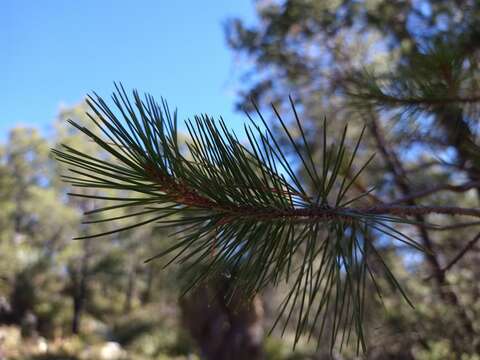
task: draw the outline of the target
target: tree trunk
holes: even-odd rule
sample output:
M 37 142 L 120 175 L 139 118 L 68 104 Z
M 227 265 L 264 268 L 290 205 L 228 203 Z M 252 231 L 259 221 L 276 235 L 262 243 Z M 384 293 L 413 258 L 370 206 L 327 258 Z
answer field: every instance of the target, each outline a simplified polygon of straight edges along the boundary
M 124 311 L 127 313 L 131 311 L 132 305 L 132 301 L 135 291 L 135 286 L 136 272 L 135 265 L 132 265 L 128 275 L 128 280 L 125 295 Z
M 263 340 L 263 307 L 261 299 L 258 295 L 250 303 L 243 303 L 233 300 L 228 304 L 225 302 L 225 290 L 211 285 L 200 287 L 181 301 L 183 320 L 184 324 L 201 350 L 201 357 L 210 360 L 259 360 L 264 358 L 262 346 Z
M 147 268 L 146 275 L 147 279 L 146 280 L 146 287 L 142 295 L 142 304 L 146 304 L 150 302 L 151 300 L 151 295 L 153 283 L 154 271 L 153 266 L 151 263 Z
M 73 308 L 72 329 L 72 333 L 75 334 L 79 334 L 80 328 L 81 315 L 83 310 L 83 300 L 82 298 L 78 296 L 74 296 L 73 299 Z
M 89 240 L 85 240 L 83 244 L 83 253 L 79 267 L 73 267 L 70 269 L 70 273 L 72 284 L 73 317 L 72 320 L 72 334 L 79 334 L 82 314 L 84 310 L 87 293 L 88 269 L 88 262 L 90 254 L 89 247 Z

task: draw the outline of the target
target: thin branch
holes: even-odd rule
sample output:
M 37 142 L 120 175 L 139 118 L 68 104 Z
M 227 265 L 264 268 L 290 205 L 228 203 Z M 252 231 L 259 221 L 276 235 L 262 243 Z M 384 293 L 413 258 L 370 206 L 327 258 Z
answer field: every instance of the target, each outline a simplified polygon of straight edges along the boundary
M 480 218 L 480 209 L 474 208 L 466 208 L 447 206 L 405 206 L 381 205 L 365 208 L 329 208 L 323 207 L 311 208 L 269 209 L 231 205 L 223 206 L 200 194 L 193 189 L 189 189 L 187 185 L 176 182 L 174 180 L 155 173 L 154 169 L 149 168 L 145 171 L 151 176 L 152 180 L 157 183 L 162 191 L 174 202 L 183 205 L 199 208 L 203 208 L 225 214 L 224 223 L 243 217 L 271 220 L 283 218 L 298 218 L 302 220 L 306 218 L 310 220 L 330 220 L 335 218 L 346 220 L 351 220 L 357 215 L 361 214 L 365 215 L 393 215 L 402 217 L 433 214 L 456 215 L 471 216 Z
M 369 191 L 365 185 L 363 184 L 361 180 L 357 178 L 353 183 L 353 187 L 358 190 L 360 194 L 368 194 L 365 196 L 373 202 L 374 203 L 383 204 L 386 202 L 378 196 Z M 353 176 L 351 173 L 349 173 L 346 175 L 349 180 L 352 180 Z
M 473 248 L 480 239 L 480 233 L 478 233 L 474 238 L 470 240 L 462 250 L 441 270 L 445 272 L 452 268 L 469 250 Z
M 420 198 L 428 196 L 437 192 L 444 191 L 448 191 L 460 193 L 465 192 L 469 190 L 480 186 L 480 181 L 470 181 L 463 184 L 459 185 L 444 184 L 433 187 L 414 193 L 408 195 L 401 198 L 388 203 L 388 205 L 395 205 L 410 201 L 411 200 Z
M 372 214 L 388 214 L 402 216 L 429 215 L 427 214 L 459 215 L 466 216 L 480 217 L 480 208 L 465 208 L 449 206 L 394 206 L 387 205 L 383 206 L 378 206 L 366 209 L 361 209 L 360 211 L 365 213 Z
M 443 226 L 435 226 L 424 224 L 422 224 L 422 227 L 424 227 L 430 230 L 441 231 L 445 231 L 458 229 L 462 229 L 467 227 L 476 226 L 480 226 L 480 221 L 474 221 L 472 222 L 466 222 Z
M 410 168 L 408 168 L 405 170 L 408 174 L 417 172 L 421 171 L 425 171 L 425 169 L 435 166 L 447 167 L 461 170 L 465 171 L 469 171 L 471 169 L 470 168 L 464 165 L 457 163 L 453 163 L 445 162 L 447 161 L 441 159 L 440 161 L 438 160 L 433 160 L 428 162 L 422 163 Z
M 462 250 L 460 250 L 458 254 L 444 267 L 440 270 L 443 274 L 449 270 L 459 261 L 463 258 L 465 254 L 475 246 L 480 239 L 480 233 L 478 233 L 474 238 L 470 240 Z M 424 279 L 426 281 L 430 280 L 433 276 L 434 275 L 431 275 Z
M 417 106 L 421 105 L 426 106 L 431 106 L 442 105 L 452 103 L 460 103 L 467 104 L 480 102 L 480 95 L 466 96 L 438 97 L 427 98 L 417 97 L 400 97 L 384 93 L 378 94 L 370 92 L 365 94 L 353 93 L 348 94 L 357 98 L 367 100 L 372 103 L 374 101 L 384 105 Z
M 156 183 L 161 191 L 165 193 L 172 201 L 181 205 L 210 210 L 224 214 L 223 224 L 240 217 L 247 218 L 254 217 L 258 219 L 269 220 L 289 218 L 298 218 L 302 220 L 330 220 L 335 219 L 351 221 L 356 215 L 392 215 L 401 217 L 433 214 L 456 215 L 480 217 L 480 209 L 474 208 L 465 208 L 449 206 L 420 206 L 414 205 L 406 206 L 392 205 L 400 202 L 409 201 L 417 197 L 419 193 L 405 196 L 404 198 L 389 204 L 363 208 L 328 208 L 324 207 L 279 209 L 269 208 L 258 208 L 251 206 L 227 206 L 219 204 L 200 194 L 196 190 L 157 171 L 154 164 L 146 164 L 145 170 L 152 182 Z M 471 182 L 461 186 L 443 185 L 442 188 L 454 189 L 457 191 L 478 182 Z M 427 195 L 433 192 L 424 191 Z

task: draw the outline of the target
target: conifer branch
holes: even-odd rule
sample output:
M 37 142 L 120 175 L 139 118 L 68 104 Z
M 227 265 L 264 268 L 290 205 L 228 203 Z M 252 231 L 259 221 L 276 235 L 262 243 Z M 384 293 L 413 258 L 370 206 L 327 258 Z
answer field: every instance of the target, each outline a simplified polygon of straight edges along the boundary
M 386 237 L 422 251 L 422 245 L 396 228 L 396 224 L 417 224 L 408 216 L 432 214 L 467 215 L 480 217 L 480 210 L 446 207 L 393 206 L 380 204 L 373 207 L 357 207 L 356 202 L 370 192 L 349 199 L 350 189 L 374 156 L 369 158 L 356 173 L 352 171 L 363 133 L 348 156 L 345 142 L 347 127 L 334 146 L 327 149 L 327 130 L 324 122 L 322 161 L 315 163 L 292 100 L 293 115 L 303 144 L 297 144 L 277 110 L 273 109 L 295 156 L 291 157 L 278 143 L 257 108 L 258 121 L 253 119 L 244 127 L 247 144 L 242 143 L 223 121 L 216 121 L 204 114 L 185 123 L 189 138 L 185 143 L 178 142 L 177 111 L 171 112 L 165 100 L 158 105 L 149 94 L 142 98 L 135 90 L 131 100 L 122 86 L 117 86 L 112 98 L 115 110 L 97 95 L 88 97 L 87 102 L 92 112 L 88 115 L 97 131 L 71 121 L 72 125 L 103 150 L 104 154 L 91 156 L 66 145 L 53 151 L 57 159 L 68 166 L 69 174 L 62 177 L 76 187 L 98 189 L 116 189 L 127 195 L 117 198 L 100 195 L 70 194 L 74 196 L 86 196 L 116 203 L 89 212 L 90 222 L 107 221 L 121 221 L 123 225 L 112 231 L 80 237 L 84 239 L 107 235 L 152 223 L 160 227 L 175 228 L 178 232 L 170 237 L 172 244 L 159 254 L 153 254 L 149 260 L 170 257 L 166 264 L 177 262 L 182 264 L 186 280 L 185 291 L 228 272 L 230 287 L 229 296 L 251 297 L 269 284 L 288 283 L 289 290 L 280 308 L 277 322 L 286 318 L 285 327 L 296 316 L 295 344 L 303 334 L 309 337 L 316 333 L 319 341 L 326 335 L 332 348 L 349 340 L 352 331 L 357 335 L 357 349 L 365 349 L 363 314 L 367 277 L 376 284 L 375 276 L 369 265 L 370 258 L 380 259 L 388 283 L 411 304 L 403 290 L 372 241 L 373 237 Z M 117 210 L 138 208 L 123 216 L 114 215 L 97 221 L 96 216 Z M 313 194 L 306 191 L 306 183 L 313 184 Z M 299 167 L 303 168 L 306 178 L 297 176 Z

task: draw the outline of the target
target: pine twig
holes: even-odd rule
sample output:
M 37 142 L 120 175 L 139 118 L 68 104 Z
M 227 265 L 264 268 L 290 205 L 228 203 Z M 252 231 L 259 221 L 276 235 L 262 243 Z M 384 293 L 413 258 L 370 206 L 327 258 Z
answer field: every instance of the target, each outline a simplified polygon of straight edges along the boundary
M 410 304 L 409 299 L 370 239 L 378 234 L 420 250 L 425 250 L 418 242 L 396 229 L 396 224 L 415 224 L 419 221 L 406 219 L 431 214 L 480 216 L 480 210 L 454 207 L 379 205 L 359 208 L 357 200 L 369 195 L 370 191 L 349 199 L 350 190 L 373 158 L 369 158 L 356 172 L 351 171 L 364 132 L 359 137 L 351 154 L 346 149 L 347 126 L 333 148 L 327 149 L 327 128 L 324 120 L 322 161 L 316 164 L 292 99 L 291 104 L 302 144 L 295 139 L 276 109 L 274 111 L 292 151 L 288 154 L 279 144 L 257 108 L 258 121 L 252 120 L 245 128 L 247 144 L 241 143 L 222 120 L 217 122 L 205 114 L 185 123 L 191 139 L 183 144 L 178 143 L 176 112 L 171 112 L 164 101 L 159 106 L 149 94 L 143 98 L 134 90 L 132 102 L 122 86 L 117 86 L 112 98 L 118 114 L 99 96 L 89 97 L 87 101 L 93 113 L 88 114 L 98 132 L 70 120 L 71 125 L 104 150 L 102 156 L 89 155 L 66 145 L 52 151 L 57 159 L 69 167 L 69 173 L 62 178 L 76 187 L 115 190 L 122 194 L 137 193 L 134 198 L 124 195 L 113 197 L 97 194 L 87 197 L 116 201 L 115 205 L 107 206 L 88 212 L 89 216 L 141 207 L 141 211 L 128 211 L 90 222 L 111 222 L 131 220 L 131 224 L 101 233 L 79 237 L 85 239 L 112 234 L 150 224 L 163 227 L 173 227 L 182 229 L 169 239 L 174 243 L 159 254 L 153 255 L 147 261 L 172 255 L 167 264 L 177 262 L 184 265 L 185 291 L 226 272 L 233 274 L 229 279 L 230 295 L 251 297 L 270 284 L 277 285 L 284 280 L 289 286 L 277 320 L 285 314 L 288 321 L 295 311 L 297 320 L 294 344 L 303 336 L 319 331 L 321 338 L 325 328 L 332 328 L 328 338 L 332 348 L 339 343 L 341 348 L 346 334 L 353 330 L 362 349 L 366 347 L 363 326 L 363 312 L 367 277 L 376 283 L 368 261 L 373 257 L 380 260 L 388 283 Z M 302 166 L 306 179 L 299 179 L 297 166 Z M 316 193 L 310 194 L 305 190 L 307 182 L 312 185 Z

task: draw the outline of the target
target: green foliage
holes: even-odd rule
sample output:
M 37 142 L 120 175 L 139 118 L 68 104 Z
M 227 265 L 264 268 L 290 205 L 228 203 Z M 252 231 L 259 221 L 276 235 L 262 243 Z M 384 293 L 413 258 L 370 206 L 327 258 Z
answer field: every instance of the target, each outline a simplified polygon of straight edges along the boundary
M 356 108 L 371 106 L 389 110 L 394 109 L 401 109 L 404 116 L 412 116 L 434 112 L 440 108 L 456 106 L 462 106 L 465 111 L 474 112 L 480 98 L 479 91 L 479 71 L 475 56 L 465 49 L 460 44 L 444 39 L 438 39 L 428 49 L 411 55 L 408 63 L 401 63 L 393 70 L 388 73 L 375 74 L 369 71 L 364 71 L 353 75 L 347 88 L 348 95 L 352 97 L 350 105 Z

